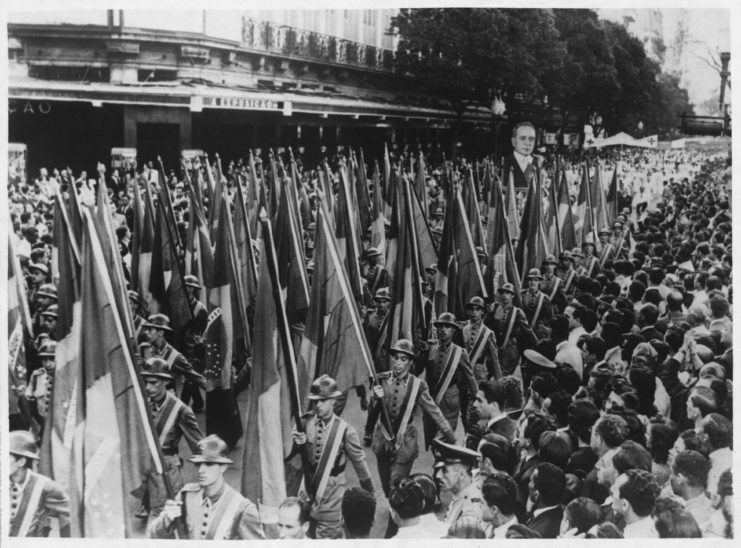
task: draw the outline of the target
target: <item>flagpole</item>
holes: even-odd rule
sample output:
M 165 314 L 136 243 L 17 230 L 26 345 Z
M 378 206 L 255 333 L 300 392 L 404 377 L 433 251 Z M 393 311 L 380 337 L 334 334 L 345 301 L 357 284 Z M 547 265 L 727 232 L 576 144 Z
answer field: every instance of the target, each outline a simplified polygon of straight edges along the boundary
M 280 288 L 279 271 L 271 223 L 268 213 L 264 207 L 259 211 L 259 219 L 262 225 L 265 253 L 276 314 L 282 349 L 287 363 L 286 371 L 289 384 L 289 392 L 291 399 L 291 408 L 296 430 L 304 433 L 304 427 L 302 422 L 301 397 L 298 390 L 298 381 L 297 364 L 293 344 L 290 338 L 290 329 L 285 306 Z M 301 458 L 304 475 L 304 485 L 309 496 L 313 497 L 312 466 L 309 459 L 307 443 L 297 446 Z M 295 448 L 287 458 L 291 458 L 294 453 Z

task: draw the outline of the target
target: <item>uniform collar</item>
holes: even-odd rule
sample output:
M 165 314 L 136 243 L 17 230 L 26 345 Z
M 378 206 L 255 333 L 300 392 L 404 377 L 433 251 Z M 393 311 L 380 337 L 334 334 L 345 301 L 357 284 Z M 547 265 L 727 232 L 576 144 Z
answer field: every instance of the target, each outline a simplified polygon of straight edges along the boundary
M 226 483 L 224 482 L 221 488 L 214 496 L 210 497 L 205 494 L 205 488 L 202 492 L 201 505 L 203 506 L 207 505 L 211 507 L 217 503 L 224 493 L 226 488 Z

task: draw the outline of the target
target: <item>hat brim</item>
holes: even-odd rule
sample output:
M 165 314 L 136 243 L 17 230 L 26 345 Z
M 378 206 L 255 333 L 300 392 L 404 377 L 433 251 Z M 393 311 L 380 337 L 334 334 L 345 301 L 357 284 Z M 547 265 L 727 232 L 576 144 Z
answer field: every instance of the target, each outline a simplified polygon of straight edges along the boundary
M 54 358 L 56 354 L 52 353 L 39 353 L 38 352 L 37 357 L 41 358 L 48 357 Z
M 389 350 L 389 354 L 401 353 L 406 355 L 413 359 L 416 359 L 416 355 L 408 351 L 400 349 L 395 349 L 393 348 Z
M 149 328 L 160 329 L 166 331 L 173 332 L 173 329 L 167 326 L 153 324 L 148 322 L 145 322 L 142 324 L 142 328 Z
M 331 399 L 336 398 L 342 395 L 342 392 L 338 390 L 327 395 L 311 394 L 308 397 L 309 400 L 315 400 L 313 401 Z
M 458 323 L 437 320 L 433 322 L 434 327 L 438 328 L 439 327 L 447 326 L 452 327 L 458 329 L 459 327 Z
M 542 280 L 544 279 L 542 275 L 536 275 L 538 276 L 532 275 L 527 276 L 528 281 L 529 280 L 535 279 L 536 280 Z
M 37 454 L 25 451 L 18 451 L 10 450 L 9 453 L 16 456 L 28 458 L 36 460 L 40 460 L 40 456 Z
M 498 293 L 502 294 L 503 293 L 508 293 L 512 295 L 514 295 L 516 294 L 514 290 L 511 290 L 507 288 L 499 288 L 498 291 Z
M 165 380 L 173 380 L 173 378 L 170 374 L 164 373 L 156 373 L 142 372 L 141 374 L 142 378 L 157 378 Z
M 465 309 L 467 310 L 471 308 L 477 308 L 483 310 L 485 310 L 485 305 L 481 305 L 476 303 L 469 303 L 465 305 Z
M 201 286 L 197 284 L 191 283 L 184 283 L 185 287 L 190 287 L 196 289 L 201 289 Z
M 207 463 L 216 464 L 231 464 L 234 462 L 231 458 L 225 457 L 206 457 L 199 455 L 195 455 L 191 457 L 190 456 L 189 461 L 195 464 Z

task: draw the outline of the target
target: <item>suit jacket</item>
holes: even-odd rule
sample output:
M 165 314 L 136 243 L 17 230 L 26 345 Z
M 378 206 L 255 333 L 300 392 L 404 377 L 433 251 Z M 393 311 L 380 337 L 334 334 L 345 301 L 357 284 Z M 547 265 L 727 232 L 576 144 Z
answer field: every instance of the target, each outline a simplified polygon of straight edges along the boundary
M 566 472 L 574 474 L 583 480 L 593 468 L 598 460 L 597 456 L 590 447 L 579 447 L 570 455 L 567 466 Z
M 548 510 L 531 519 L 527 524 L 528 527 L 540 533 L 541 537 L 545 539 L 553 539 L 557 538 L 560 532 L 560 526 L 563 515 L 563 507 L 559 505 L 559 506 Z
M 525 501 L 527 500 L 529 493 L 529 480 L 538 464 L 539 464 L 543 461 L 537 455 L 526 461 L 522 460 L 518 462 L 514 472 L 513 477 L 523 495 Z
M 515 190 L 521 190 L 526 191 L 529 187 L 529 183 L 532 179 L 533 175 L 528 172 L 529 180 L 520 167 L 513 153 L 511 153 L 505 157 L 503 161 L 502 181 L 505 186 L 508 184 L 509 173 L 512 172 L 514 179 L 514 184 Z

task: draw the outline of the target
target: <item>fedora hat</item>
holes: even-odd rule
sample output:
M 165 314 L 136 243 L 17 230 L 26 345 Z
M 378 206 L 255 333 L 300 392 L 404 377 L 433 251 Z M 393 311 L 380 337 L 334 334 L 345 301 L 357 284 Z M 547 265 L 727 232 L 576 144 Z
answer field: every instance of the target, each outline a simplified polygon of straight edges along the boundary
M 159 329 L 171 332 L 173 331 L 170 325 L 170 321 L 167 315 L 158 313 L 151 315 L 143 325 L 144 328 L 150 327 L 152 328 Z
M 510 283 L 504 283 L 498 290 L 499 294 L 506 292 L 508 292 L 515 296 L 515 290 L 514 285 Z
M 412 342 L 407 339 L 399 339 L 395 344 L 389 351 L 390 355 L 395 352 L 400 352 L 406 354 L 413 359 L 417 358 L 416 357 L 416 351 L 414 346 Z
M 314 380 L 310 388 L 310 393 L 307 399 L 314 400 L 323 400 L 336 398 L 342 395 L 342 392 L 338 390 L 338 387 L 336 381 L 326 374 L 324 374 Z
M 171 381 L 173 378 L 169 371 L 169 367 L 166 361 L 160 358 L 148 358 L 144 364 L 141 371 L 141 377 L 153 377 Z
M 17 430 L 9 433 L 8 445 L 10 454 L 35 460 L 39 460 L 38 447 L 32 433 L 24 430 Z
M 198 464 L 204 463 L 223 464 L 229 464 L 234 463 L 232 459 L 228 457 L 228 445 L 219 437 L 213 434 L 200 441 L 198 445 L 197 453 L 190 457 L 189 461 Z
M 450 326 L 455 328 L 459 328 L 459 326 L 454 315 L 449 312 L 443 312 L 433 323 L 436 328 L 446 326 Z

